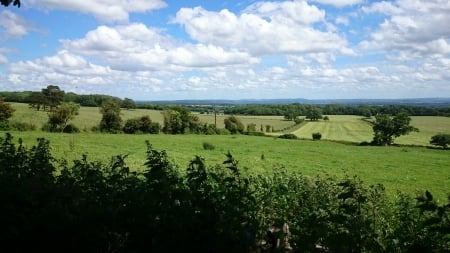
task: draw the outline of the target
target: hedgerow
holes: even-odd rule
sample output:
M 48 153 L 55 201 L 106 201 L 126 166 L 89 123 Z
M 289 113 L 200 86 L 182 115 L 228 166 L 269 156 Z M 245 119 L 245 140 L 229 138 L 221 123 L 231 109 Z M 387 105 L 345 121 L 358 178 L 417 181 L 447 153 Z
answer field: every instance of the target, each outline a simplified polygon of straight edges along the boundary
M 9 133 L 0 139 L 0 252 L 54 251 L 65 252 L 254 252 L 259 247 L 260 251 L 331 252 L 450 252 L 450 202 L 439 205 L 428 191 L 415 197 L 402 193 L 395 198 L 387 197 L 382 185 L 366 186 L 358 177 L 348 176 L 341 178 L 308 177 L 278 169 L 272 175 L 249 175 L 241 173 L 238 161 L 228 152 L 222 164 L 207 166 L 203 158 L 195 156 L 185 171 L 173 163 L 165 151 L 156 150 L 147 141 L 146 170 L 139 172 L 127 166 L 125 155 L 116 155 L 107 163 L 89 160 L 86 155 L 72 162 L 56 160 L 52 157 L 49 142 L 39 138 L 36 145 L 30 148 L 23 146 L 20 139 L 16 144 Z M 274 230 L 282 224 L 290 230 Z M 286 249 L 277 249 L 277 245 L 284 245 Z

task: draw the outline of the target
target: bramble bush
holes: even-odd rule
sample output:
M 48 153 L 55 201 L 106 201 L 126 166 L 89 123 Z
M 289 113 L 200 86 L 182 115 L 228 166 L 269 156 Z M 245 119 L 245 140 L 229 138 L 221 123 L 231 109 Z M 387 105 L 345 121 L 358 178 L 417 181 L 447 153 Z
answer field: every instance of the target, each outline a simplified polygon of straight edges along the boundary
M 137 171 L 127 166 L 125 155 L 116 155 L 107 163 L 89 160 L 86 155 L 72 162 L 52 158 L 49 142 L 39 138 L 36 145 L 30 148 L 25 147 L 19 138 L 17 145 L 8 132 L 0 141 L 0 225 L 0 252 L 28 252 L 32 251 L 63 252 L 253 252 L 257 250 L 257 243 L 264 239 L 267 243 L 261 250 L 282 252 L 268 237 L 267 229 L 275 224 L 289 224 L 291 235 L 276 233 L 277 239 L 283 240 L 287 238 L 294 252 L 320 252 L 319 248 L 334 252 L 450 252 L 450 196 L 447 203 L 439 204 L 428 191 L 415 198 L 403 193 L 394 198 L 388 198 L 382 185 L 367 187 L 358 177 L 346 176 L 342 178 L 328 177 L 309 177 L 277 168 L 273 174 L 261 175 L 250 175 L 241 172 L 238 161 L 228 152 L 222 164 L 207 166 L 203 158 L 196 156 L 191 160 L 187 169 L 183 170 L 171 161 L 166 152 L 156 150 L 147 141 L 146 170 Z

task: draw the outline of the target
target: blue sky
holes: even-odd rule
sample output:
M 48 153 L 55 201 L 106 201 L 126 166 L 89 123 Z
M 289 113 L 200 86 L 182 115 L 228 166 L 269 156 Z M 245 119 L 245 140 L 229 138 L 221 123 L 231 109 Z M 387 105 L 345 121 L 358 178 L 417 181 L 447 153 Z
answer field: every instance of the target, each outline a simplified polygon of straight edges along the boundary
M 401 0 L 379 1 L 357 0 L 264 1 L 250 0 L 221 1 L 201 0 L 184 1 L 176 0 L 105 0 L 91 1 L 69 0 L 22 0 L 22 8 L 0 7 L 0 91 L 40 90 L 48 85 L 57 85 L 65 91 L 83 94 L 105 94 L 138 100 L 192 99 L 297 98 L 320 99 L 347 98 L 395 98 L 450 97 L 450 0 Z

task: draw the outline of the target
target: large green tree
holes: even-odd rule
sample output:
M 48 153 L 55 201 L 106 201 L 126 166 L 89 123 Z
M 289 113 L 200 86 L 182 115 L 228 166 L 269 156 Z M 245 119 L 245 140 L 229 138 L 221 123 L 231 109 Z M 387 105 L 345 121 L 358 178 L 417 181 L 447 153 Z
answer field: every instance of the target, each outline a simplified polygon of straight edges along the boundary
M 50 85 L 43 89 L 42 88 L 42 93 L 44 97 L 44 104 L 49 107 L 51 111 L 61 104 L 64 99 L 64 91 L 59 88 L 59 86 Z
M 386 114 L 379 114 L 375 116 L 375 121 L 373 125 L 373 129 L 374 133 L 373 142 L 379 145 L 389 145 L 393 144 L 395 138 L 400 136 L 409 134 L 410 132 L 419 131 L 418 129 L 410 125 L 411 119 L 408 114 L 403 112 L 393 116 Z
M 437 146 L 441 146 L 444 150 L 445 149 L 450 145 L 450 134 L 438 134 L 431 137 L 430 144 Z
M 105 101 L 100 108 L 100 111 L 102 115 L 102 118 L 100 124 L 100 129 L 101 131 L 114 133 L 120 132 L 121 128 L 122 120 L 120 114 L 120 104 L 115 102 L 111 100 L 107 101 Z
M 62 104 L 57 108 L 52 111 L 48 114 L 49 120 L 48 118 L 48 123 L 51 131 L 58 131 L 63 132 L 66 127 L 67 126 L 69 121 L 73 119 L 78 114 L 80 106 L 81 105 L 77 104 L 71 102 L 69 103 L 64 103 Z
M 306 113 L 306 119 L 308 119 L 312 121 L 317 121 L 322 118 L 322 110 L 319 108 L 312 106 L 311 106 L 307 108 Z
M 202 126 L 199 119 L 196 115 L 192 115 L 185 107 L 176 106 L 162 112 L 164 119 L 163 132 L 167 134 L 183 134 L 188 132 L 193 133 L 197 133 L 201 130 Z
M 245 128 L 243 123 L 242 123 L 240 119 L 234 116 L 231 116 L 224 119 L 225 128 L 230 131 L 230 133 L 234 134 L 239 133 L 243 133 Z

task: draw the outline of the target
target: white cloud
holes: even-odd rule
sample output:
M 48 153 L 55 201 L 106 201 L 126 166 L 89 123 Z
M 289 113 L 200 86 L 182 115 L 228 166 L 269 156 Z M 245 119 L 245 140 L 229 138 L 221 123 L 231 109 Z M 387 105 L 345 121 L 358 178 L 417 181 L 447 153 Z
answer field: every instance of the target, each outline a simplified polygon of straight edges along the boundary
M 158 30 L 146 27 L 145 25 L 135 23 L 133 24 L 110 27 L 106 26 L 101 26 L 94 30 L 87 33 L 84 38 L 76 40 L 63 40 L 62 42 L 65 49 L 89 56 L 93 56 L 101 62 L 103 62 L 115 68 L 124 70 L 129 69 L 138 69 L 173 70 L 177 68 L 208 67 L 219 65 L 242 64 L 251 64 L 259 62 L 256 58 L 252 57 L 246 52 L 241 52 L 235 49 L 226 50 L 220 46 L 199 44 L 184 44 L 176 43 L 172 38 L 160 34 Z
M 14 39 L 20 38 L 28 34 L 29 27 L 31 27 L 31 24 L 30 24 L 24 19 L 12 12 L 7 10 L 3 10 L 5 11 L 0 12 L 0 18 L 1 22 L 0 23 L 0 34 L 1 34 L 3 38 L 16 38 Z
M 212 44 L 224 47 L 234 47 L 240 50 L 247 51 L 256 56 L 272 54 L 320 52 L 338 51 L 347 47 L 347 41 L 335 32 L 320 30 L 314 27 L 318 23 L 326 24 L 324 11 L 303 1 L 287 1 L 283 2 L 265 2 L 257 3 L 249 7 L 239 16 L 225 9 L 218 12 L 209 11 L 200 7 L 192 8 L 181 8 L 172 22 L 183 25 L 191 38 L 206 44 Z
M 161 8 L 166 7 L 166 3 L 161 0 L 135 0 L 131 1 L 115 0 L 99 0 L 95 1 L 77 0 L 30 0 L 30 4 L 41 7 L 51 9 L 60 9 L 72 11 L 75 11 L 92 15 L 101 20 L 106 21 L 127 21 L 130 13 L 135 12 L 142 13 Z
M 332 5 L 338 7 L 343 7 L 345 6 L 359 4 L 363 2 L 363 0 L 312 0 L 313 2 L 317 2 L 323 4 Z
M 379 3 L 375 3 L 363 10 L 368 13 L 375 12 L 381 12 L 389 17 L 371 34 L 371 40 L 364 41 L 360 44 L 367 49 L 384 49 L 395 53 L 400 51 L 399 56 L 404 53 L 421 57 L 432 54 L 446 54 L 450 53 L 450 30 L 446 24 L 450 24 L 450 2 L 439 0 L 415 0 L 413 1 L 399 0 L 392 3 L 383 2 Z

